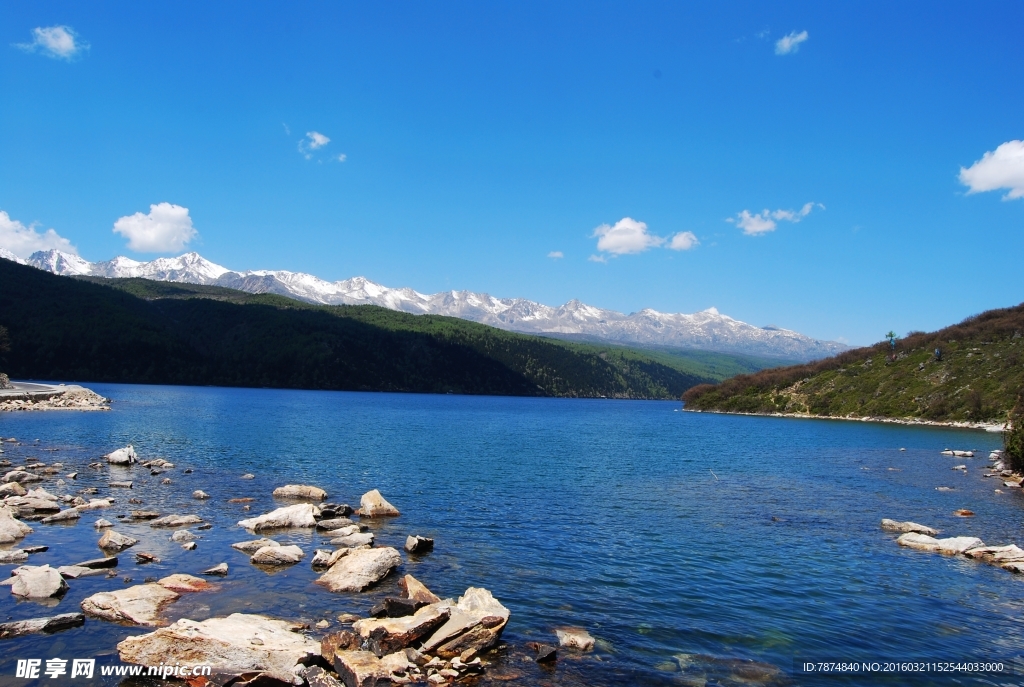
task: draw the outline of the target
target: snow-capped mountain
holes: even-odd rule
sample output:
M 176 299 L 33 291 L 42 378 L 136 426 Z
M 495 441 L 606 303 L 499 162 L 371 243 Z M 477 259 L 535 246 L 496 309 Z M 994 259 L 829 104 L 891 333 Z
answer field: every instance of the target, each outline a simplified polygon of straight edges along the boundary
M 90 263 L 77 256 L 49 249 L 32 254 L 26 264 L 60 275 L 85 275 L 111 278 L 139 277 L 153 280 L 222 286 L 253 293 L 271 293 L 319 304 L 372 304 L 408 313 L 452 316 L 518 332 L 588 339 L 624 344 L 657 345 L 808 360 L 829 356 L 848 348 L 842 343 L 816 340 L 796 332 L 773 327 L 758 327 L 722 315 L 714 307 L 694 314 L 664 313 L 647 308 L 630 315 L 589 306 L 575 299 L 557 308 L 520 298 L 505 299 L 467 291 L 450 291 L 426 295 L 409 288 L 390 288 L 360 277 L 330 283 L 309 274 L 284 271 L 255 270 L 239 272 L 217 265 L 192 252 L 176 257 L 139 262 L 121 256 L 106 262 Z

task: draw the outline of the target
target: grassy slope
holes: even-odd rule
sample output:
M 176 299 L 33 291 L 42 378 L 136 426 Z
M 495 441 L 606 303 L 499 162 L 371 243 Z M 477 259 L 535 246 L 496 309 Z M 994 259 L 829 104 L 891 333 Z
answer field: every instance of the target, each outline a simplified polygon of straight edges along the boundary
M 453 318 L 409 315 L 371 306 L 316 306 L 273 295 L 254 295 L 228 289 L 132 280 L 67 279 L 0 259 L 0 324 L 9 328 L 13 345 L 7 361 L 10 373 L 19 377 L 131 382 L 525 395 L 649 398 L 671 398 L 704 379 L 671 368 L 633 351 L 596 351 L 584 346 L 568 347 L 545 339 L 514 334 Z
M 896 361 L 887 360 L 888 343 L 852 350 L 822 361 L 738 376 L 716 386 L 704 385 L 689 390 L 683 397 L 689 409 L 761 413 L 784 412 L 831 416 L 917 418 L 941 421 L 1004 421 L 1024 386 L 1024 305 L 1011 308 L 989 311 L 934 333 L 915 333 L 898 342 Z M 937 361 L 932 351 L 942 348 L 942 359 Z

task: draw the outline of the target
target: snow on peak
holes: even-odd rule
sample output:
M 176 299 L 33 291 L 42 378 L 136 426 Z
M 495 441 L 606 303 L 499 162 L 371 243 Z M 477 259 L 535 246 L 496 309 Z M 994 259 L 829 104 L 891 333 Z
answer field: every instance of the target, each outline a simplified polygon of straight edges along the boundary
M 211 262 L 194 252 L 143 263 L 120 256 L 106 262 L 89 263 L 78 256 L 52 250 L 33 254 L 27 264 L 58 274 L 145 278 L 153 280 L 224 286 L 252 293 L 272 293 L 312 303 L 331 305 L 371 304 L 408 313 L 447 315 L 522 333 L 568 335 L 621 344 L 669 346 L 782 357 L 807 360 L 832 355 L 848 348 L 841 343 L 820 341 L 788 330 L 756 327 L 721 314 L 715 306 L 694 314 L 662 313 L 649 308 L 628 315 L 591 306 L 574 299 L 557 308 L 524 299 L 500 299 L 485 293 L 454 290 L 425 295 L 410 288 L 390 288 L 359 276 L 333 283 L 305 273 L 280 270 L 257 270 L 237 272 Z M 1 248 L 0 257 L 8 257 Z
M 28 262 L 6 249 L 0 247 L 0 258 L 12 261 L 24 265 Z

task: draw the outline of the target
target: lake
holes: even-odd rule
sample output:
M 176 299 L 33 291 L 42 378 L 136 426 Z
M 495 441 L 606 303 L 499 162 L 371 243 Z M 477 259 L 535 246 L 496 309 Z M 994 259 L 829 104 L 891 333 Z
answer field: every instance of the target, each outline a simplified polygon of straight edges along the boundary
M 251 537 L 233 523 L 277 507 L 269 493 L 285 483 L 314 484 L 357 508 L 360 495 L 375 487 L 403 512 L 401 517 L 370 524 L 378 543 L 400 547 L 408 533 L 434 537 L 435 551 L 402 566 L 441 596 L 458 596 L 469 586 L 484 586 L 512 611 L 503 652 L 491 674 L 514 684 L 610 685 L 857 684 L 1019 684 L 1011 671 L 1024 652 L 1024 580 L 992 565 L 900 548 L 878 522 L 886 517 L 931 525 L 947 536 L 974 535 L 989 544 L 1024 543 L 1024 495 L 982 475 L 989 450 L 1001 447 L 1001 435 L 975 431 L 848 422 L 685 413 L 677 403 L 140 386 L 91 384 L 90 388 L 115 400 L 110 413 L 8 413 L 0 415 L 0 435 L 18 437 L 22 445 L 4 444 L 4 458 L 17 462 L 27 456 L 78 466 L 131 442 L 143 460 L 164 456 L 177 467 L 158 478 L 135 466 L 133 492 L 106 489 L 111 475 L 86 469 L 65 490 L 96 486 L 120 499 L 113 510 L 87 512 L 75 526 L 37 525 L 23 545 L 49 544 L 29 563 L 59 565 L 99 556 L 93 521 L 127 511 L 129 494 L 142 498 L 146 509 L 199 514 L 214 525 L 189 553 L 146 524 L 118 523 L 117 530 L 143 541 L 120 556 L 119 578 L 82 577 L 52 610 L 0 592 L 4 617 L 12 620 L 75 611 L 83 597 L 148 577 L 195 572 L 224 561 L 232 568 L 218 591 L 190 595 L 168 608 L 168 619 L 254 612 L 313 623 L 347 612 L 364 614 L 381 596 L 397 594 L 395 576 L 361 595 L 332 594 L 314 584 L 309 559 L 323 536 L 293 531 L 276 539 L 299 544 L 308 555 L 302 563 L 269 575 L 228 545 Z M 96 658 L 109 663 L 120 638 L 147 631 L 88 619 L 84 627 L 47 637 L 35 636 L 0 642 L 0 684 L 33 684 L 13 677 L 17 658 Z M 799 668 L 814 661 L 1001 661 L 1003 674 L 816 675 Z M 599 641 L 595 651 L 579 657 L 563 652 L 555 669 L 540 668 L 529 659 L 528 641 L 555 642 L 553 628 L 565 625 L 584 627 Z M 139 567 L 132 554 L 136 549 L 156 553 L 163 562 Z M 944 448 L 977 449 L 979 458 L 957 459 L 939 454 Z M 227 498 L 256 497 L 249 513 Z M 190 499 L 193 488 L 210 493 L 208 502 Z M 952 515 L 960 507 L 976 512 L 972 519 Z

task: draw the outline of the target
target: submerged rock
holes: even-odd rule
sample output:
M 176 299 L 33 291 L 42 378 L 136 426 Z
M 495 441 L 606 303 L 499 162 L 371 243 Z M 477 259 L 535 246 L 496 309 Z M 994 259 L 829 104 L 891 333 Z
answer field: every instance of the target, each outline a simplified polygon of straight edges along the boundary
M 32 634 L 51 634 L 75 627 L 83 626 L 85 618 L 82 613 L 68 613 L 50 617 L 38 618 L 0 624 L 0 639 L 7 639 Z
M 233 676 L 245 676 L 265 686 L 270 680 L 293 686 L 298 683 L 298 666 L 311 662 L 320 654 L 320 644 L 298 633 L 303 625 L 274 619 L 261 615 L 233 614 L 225 618 L 213 618 L 200 622 L 184 619 L 148 634 L 126 638 L 117 645 L 121 662 L 145 665 L 174 664 L 210 665 L 221 680 L 218 684 L 230 684 Z
M 311 528 L 316 526 L 316 517 L 319 513 L 319 509 L 309 503 L 303 503 L 277 509 L 272 512 L 238 522 L 239 526 L 252 531 L 261 531 L 271 529 L 295 527 L 302 528 Z
M 359 592 L 380 581 L 402 562 L 399 552 L 390 546 L 381 548 L 354 550 L 343 556 L 325 573 L 316 581 L 334 592 Z
M 888 519 L 881 520 L 881 529 L 889 531 L 906 533 L 911 532 L 933 536 L 937 534 L 937 530 L 932 528 L 909 521 L 905 521 L 901 522 Z
M 118 533 L 112 529 L 108 529 L 99 540 L 98 545 L 101 549 L 112 551 L 119 551 L 131 547 L 138 543 L 137 539 Z
M 308 499 L 320 502 L 327 498 L 327 492 L 320 488 L 314 486 L 304 485 L 287 485 L 276 488 L 273 492 L 273 496 L 279 498 L 285 498 Z
M 573 627 L 556 628 L 555 632 L 561 647 L 575 649 L 583 651 L 590 651 L 594 646 L 595 640 L 585 629 Z
M 365 517 L 396 516 L 400 515 L 399 510 L 386 500 L 376 488 L 364 494 L 360 500 L 360 516 Z
M 118 449 L 104 456 L 108 463 L 115 465 L 129 465 L 137 462 L 136 452 L 131 444 L 123 448 Z
M 192 499 L 204 500 L 210 498 L 209 494 L 201 490 L 195 490 L 192 494 Z
M 157 584 L 172 591 L 179 592 L 198 592 L 207 590 L 213 588 L 212 584 L 200 578 L 190 575 L 178 573 L 168 576 L 158 580 Z
M 919 550 L 939 552 L 949 554 L 960 554 L 970 549 L 984 547 L 984 543 L 980 539 L 973 537 L 954 537 L 942 539 L 936 539 L 926 535 L 914 533 L 908 533 L 900 536 L 896 541 L 899 545 Z
M 304 554 L 300 547 L 293 545 L 288 546 L 269 546 L 261 548 L 254 553 L 250 559 L 252 563 L 262 565 L 291 565 L 299 562 L 303 558 Z

